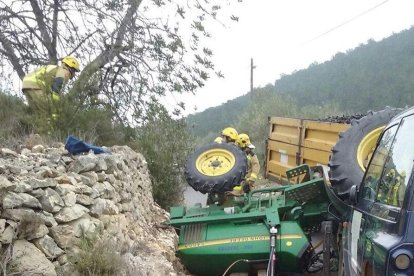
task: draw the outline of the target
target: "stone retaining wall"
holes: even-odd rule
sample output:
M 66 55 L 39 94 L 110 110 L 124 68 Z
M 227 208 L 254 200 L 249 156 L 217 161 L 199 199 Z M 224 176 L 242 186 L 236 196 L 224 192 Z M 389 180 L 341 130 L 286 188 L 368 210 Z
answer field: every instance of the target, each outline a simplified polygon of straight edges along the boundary
M 113 147 L 109 149 L 113 154 L 90 154 L 73 157 L 62 147 L 46 148 L 40 144 L 29 149 L 22 149 L 20 153 L 4 148 L 0 150 L 0 243 L 3 257 L 10 256 L 9 265 L 26 275 L 74 275 L 73 269 L 68 262 L 68 254 L 76 254 L 79 242 L 85 235 L 100 233 L 99 237 L 115 246 L 114 252 L 119 253 L 126 265 L 116 275 L 184 275 L 174 253 L 177 236 L 172 229 L 161 227 L 160 223 L 168 218 L 168 214 L 153 201 L 150 177 L 145 160 L 141 154 L 135 152 L 128 147 Z

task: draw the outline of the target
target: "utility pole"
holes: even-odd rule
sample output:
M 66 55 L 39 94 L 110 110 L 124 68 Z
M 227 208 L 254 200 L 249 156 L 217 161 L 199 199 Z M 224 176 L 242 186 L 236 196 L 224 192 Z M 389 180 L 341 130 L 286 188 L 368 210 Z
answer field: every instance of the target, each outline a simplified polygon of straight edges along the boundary
M 255 67 L 253 63 L 253 58 L 251 58 L 251 62 L 250 75 L 250 93 L 254 92 L 253 91 L 253 70 Z
M 257 67 L 255 66 L 254 66 L 253 62 L 253 58 L 251 58 L 251 62 L 250 75 L 250 95 L 252 101 L 253 97 L 253 70 Z

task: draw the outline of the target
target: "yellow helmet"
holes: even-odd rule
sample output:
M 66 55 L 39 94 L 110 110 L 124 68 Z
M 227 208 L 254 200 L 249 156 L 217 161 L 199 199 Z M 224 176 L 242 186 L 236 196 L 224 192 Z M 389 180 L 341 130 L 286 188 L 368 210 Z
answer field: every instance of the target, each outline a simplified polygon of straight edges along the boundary
M 249 144 L 250 146 L 251 142 L 250 139 L 248 135 L 244 133 L 238 135 L 238 139 L 236 141 L 240 148 L 246 148 Z
M 80 65 L 77 59 L 71 56 L 67 56 L 62 59 L 62 63 L 73 69 L 78 72 L 80 71 Z
M 224 136 L 226 136 L 235 141 L 238 139 L 238 131 L 237 133 L 236 129 L 230 127 L 226 127 L 228 128 L 223 129 L 222 134 Z
M 390 169 L 390 170 L 387 174 L 387 176 L 391 177 L 395 177 L 396 173 L 394 169 Z

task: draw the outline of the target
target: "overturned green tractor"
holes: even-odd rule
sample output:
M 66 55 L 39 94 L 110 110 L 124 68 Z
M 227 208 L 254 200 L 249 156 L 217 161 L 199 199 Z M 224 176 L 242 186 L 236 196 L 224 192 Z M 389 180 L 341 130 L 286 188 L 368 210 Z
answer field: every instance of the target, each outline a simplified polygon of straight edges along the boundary
M 228 275 L 235 272 L 247 272 L 256 273 L 261 270 L 275 273 L 290 272 L 301 273 L 311 269 L 315 261 L 315 251 L 311 241 L 312 234 L 319 232 L 322 222 L 332 220 L 332 215 L 327 212 L 329 201 L 321 171 L 314 173 L 310 171 L 308 166 L 304 165 L 287 172 L 292 177 L 302 174 L 308 177 L 306 183 L 286 186 L 280 186 L 255 190 L 241 197 L 228 197 L 225 205 L 230 207 L 218 206 L 214 204 L 206 207 L 196 206 L 190 208 L 182 207 L 172 207 L 169 224 L 179 229 L 179 242 L 177 253 L 189 271 L 197 275 Z
M 302 275 L 324 269 L 324 276 L 333 271 L 343 273 L 341 233 L 349 224 L 341 222 L 352 212 L 351 202 L 363 177 L 367 162 L 370 158 L 382 129 L 401 110 L 395 109 L 387 109 L 373 113 L 353 122 L 348 130 L 340 134 L 338 143 L 333 147 L 329 163 L 324 166 L 310 167 L 304 164 L 287 171 L 288 185 L 284 186 L 273 183 L 271 187 L 254 190 L 247 194 L 236 196 L 229 192 L 243 181 L 247 168 L 245 154 L 233 144 L 212 144 L 199 148 L 189 159 L 186 166 L 185 174 L 188 184 L 197 191 L 209 194 L 207 206 L 198 205 L 191 207 L 171 207 L 169 224 L 176 228 L 179 238 L 177 253 L 188 270 L 195 275 L 228 275 L 241 272 L 253 275 L 265 273 L 269 276 L 296 273 Z

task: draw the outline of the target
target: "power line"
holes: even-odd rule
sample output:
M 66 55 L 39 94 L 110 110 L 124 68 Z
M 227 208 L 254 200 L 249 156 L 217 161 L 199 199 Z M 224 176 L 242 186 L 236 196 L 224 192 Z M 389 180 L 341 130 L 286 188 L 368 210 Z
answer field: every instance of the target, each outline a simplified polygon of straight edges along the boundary
M 321 37 L 326 35 L 343 26 L 359 18 L 372 11 L 390 1 L 391 0 L 386 0 L 372 7 L 344 22 L 334 27 L 323 33 L 304 43 L 305 44 L 312 42 L 320 38 Z

